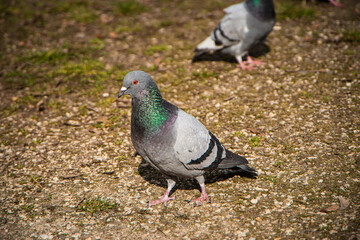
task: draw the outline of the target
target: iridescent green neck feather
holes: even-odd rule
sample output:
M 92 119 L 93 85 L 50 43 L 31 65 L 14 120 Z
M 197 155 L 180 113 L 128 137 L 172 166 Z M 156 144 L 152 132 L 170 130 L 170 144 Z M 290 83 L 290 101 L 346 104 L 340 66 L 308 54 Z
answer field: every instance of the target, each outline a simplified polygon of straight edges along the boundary
M 167 121 L 171 116 L 172 109 L 167 106 L 166 101 L 162 97 L 156 85 L 150 85 L 150 86 L 133 97 L 132 102 L 132 117 L 133 125 L 132 130 L 135 134 L 147 136 L 158 132 L 165 126 Z

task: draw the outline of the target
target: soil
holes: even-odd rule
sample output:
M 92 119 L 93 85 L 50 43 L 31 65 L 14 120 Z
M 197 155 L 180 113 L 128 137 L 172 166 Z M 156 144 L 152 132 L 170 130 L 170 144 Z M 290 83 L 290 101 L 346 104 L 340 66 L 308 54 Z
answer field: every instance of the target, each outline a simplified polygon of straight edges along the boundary
M 276 1 L 277 23 L 257 57 L 265 64 L 253 70 L 240 70 L 233 61 L 202 61 L 191 63 L 194 47 L 210 34 L 223 15 L 222 9 L 237 2 L 212 0 L 204 1 L 144 1 L 86 0 L 56 1 L 15 0 L 0 2 L 0 99 L 0 239 L 353 239 L 360 238 L 360 13 L 360 4 L 355 0 L 343 0 L 344 7 L 335 7 L 328 3 L 282 0 Z M 196 207 L 188 201 L 200 195 L 198 187 L 193 180 L 180 180 L 172 195 L 177 199 L 167 204 L 147 207 L 147 201 L 158 198 L 164 193 L 166 186 L 164 178 L 136 155 L 130 139 L 131 98 L 127 97 L 117 98 L 125 73 L 134 70 L 147 71 L 158 84 L 164 98 L 198 118 L 228 149 L 245 156 L 258 172 L 256 180 L 235 173 L 221 172 L 207 176 L 207 189 L 211 202 Z

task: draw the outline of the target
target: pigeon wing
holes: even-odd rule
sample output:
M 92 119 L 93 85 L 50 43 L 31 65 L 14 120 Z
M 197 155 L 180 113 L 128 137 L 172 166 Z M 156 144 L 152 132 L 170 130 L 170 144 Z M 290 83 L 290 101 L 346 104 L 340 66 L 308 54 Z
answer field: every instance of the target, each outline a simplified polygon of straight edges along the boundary
M 211 34 L 211 38 L 215 43 L 216 45 L 220 45 L 224 47 L 230 46 L 238 43 L 243 41 L 248 30 L 247 25 L 247 19 L 248 13 L 243 3 L 239 4 L 233 5 L 224 10 L 226 14 L 224 17 Z
M 215 136 L 205 128 L 205 126 L 192 116 L 180 110 L 178 114 L 178 118 L 175 124 L 177 135 L 174 146 L 175 157 L 189 170 L 205 170 L 211 168 L 216 168 L 223 158 L 225 158 L 226 152 L 225 148 L 223 146 Z

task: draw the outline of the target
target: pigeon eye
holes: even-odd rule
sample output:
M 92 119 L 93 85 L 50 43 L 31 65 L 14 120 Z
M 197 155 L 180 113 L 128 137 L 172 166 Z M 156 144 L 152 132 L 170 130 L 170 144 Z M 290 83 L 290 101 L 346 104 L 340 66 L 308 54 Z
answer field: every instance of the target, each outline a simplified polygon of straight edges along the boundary
M 135 85 L 139 83 L 137 82 L 139 81 L 135 80 L 133 81 L 133 85 Z

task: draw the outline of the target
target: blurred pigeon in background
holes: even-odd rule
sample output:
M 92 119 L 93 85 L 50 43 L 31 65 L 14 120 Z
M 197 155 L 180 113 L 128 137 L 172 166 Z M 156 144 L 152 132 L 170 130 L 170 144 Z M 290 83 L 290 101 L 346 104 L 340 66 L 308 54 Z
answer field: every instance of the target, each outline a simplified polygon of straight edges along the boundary
M 233 5 L 225 9 L 226 16 L 223 18 L 213 31 L 209 37 L 199 44 L 195 50 L 196 54 L 193 58 L 193 63 L 199 60 L 203 54 L 207 53 L 220 52 L 221 54 L 228 55 L 235 57 L 239 66 L 243 69 L 252 69 L 254 65 L 258 65 L 262 64 L 261 61 L 255 60 L 248 56 L 248 51 L 256 45 L 262 42 L 272 30 L 275 23 L 276 14 L 275 14 L 273 2 L 272 0 L 245 0 L 245 2 Z M 243 62 L 242 58 L 247 56 L 247 60 Z

